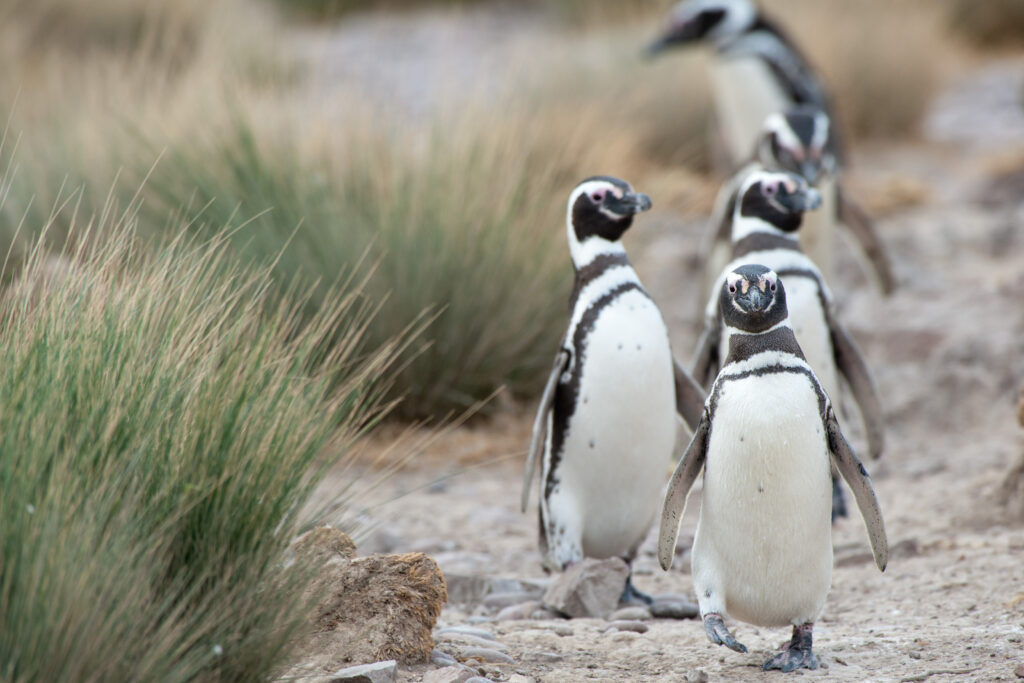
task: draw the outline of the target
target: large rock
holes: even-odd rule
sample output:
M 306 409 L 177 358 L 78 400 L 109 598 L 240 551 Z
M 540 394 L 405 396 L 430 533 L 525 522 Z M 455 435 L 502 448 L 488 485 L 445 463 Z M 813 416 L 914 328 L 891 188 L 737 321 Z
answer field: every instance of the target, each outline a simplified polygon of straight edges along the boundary
M 397 663 L 393 660 L 389 660 L 370 664 L 351 667 L 340 670 L 334 673 L 330 678 L 330 683 L 392 683 L 396 680 L 397 672 Z
M 553 582 L 544 595 L 543 604 L 549 608 L 573 618 L 590 617 L 606 618 L 616 609 L 629 574 L 629 568 L 623 560 L 616 558 L 601 560 L 587 558 L 569 568 Z
M 392 659 L 404 664 L 429 662 L 434 646 L 432 632 L 447 596 L 444 578 L 435 561 L 421 553 L 394 555 L 376 555 L 355 559 L 341 559 L 336 543 L 328 543 L 328 550 L 311 550 L 299 555 L 314 559 L 319 575 L 312 582 L 307 595 L 314 607 L 310 617 L 312 634 L 299 647 L 307 665 L 326 673 L 348 664 L 360 664 Z

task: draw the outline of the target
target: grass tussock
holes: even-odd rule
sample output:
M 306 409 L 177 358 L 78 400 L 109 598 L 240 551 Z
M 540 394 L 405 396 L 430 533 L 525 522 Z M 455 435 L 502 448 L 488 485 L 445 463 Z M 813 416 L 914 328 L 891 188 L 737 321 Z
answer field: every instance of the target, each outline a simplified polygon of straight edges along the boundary
M 302 614 L 300 573 L 282 573 L 282 559 L 298 523 L 298 512 L 326 467 L 337 459 L 341 447 L 372 414 L 375 384 L 388 359 L 388 349 L 361 359 L 352 355 L 362 329 L 357 325 L 338 332 L 338 320 L 361 317 L 359 299 L 351 290 L 328 295 L 314 317 L 300 315 L 301 300 L 287 295 L 269 303 L 270 276 L 239 267 L 222 242 L 178 240 L 153 253 L 136 242 L 134 215 L 109 212 L 103 238 L 80 240 L 81 247 L 56 259 L 37 248 L 0 304 L 0 477 L 5 495 L 0 496 L 0 680 L 259 680 L 283 662 Z M 325 356 L 324 339 L 335 338 Z

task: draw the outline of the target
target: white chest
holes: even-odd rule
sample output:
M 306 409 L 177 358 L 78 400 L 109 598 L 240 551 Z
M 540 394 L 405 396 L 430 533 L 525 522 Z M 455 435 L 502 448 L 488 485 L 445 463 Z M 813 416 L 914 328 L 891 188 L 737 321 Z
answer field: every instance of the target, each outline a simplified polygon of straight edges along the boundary
M 791 103 L 779 86 L 777 80 L 765 62 L 753 55 L 713 59 L 711 66 L 711 82 L 718 115 L 722 130 L 733 164 L 738 165 L 751 156 L 765 120 L 771 114 L 785 110 Z

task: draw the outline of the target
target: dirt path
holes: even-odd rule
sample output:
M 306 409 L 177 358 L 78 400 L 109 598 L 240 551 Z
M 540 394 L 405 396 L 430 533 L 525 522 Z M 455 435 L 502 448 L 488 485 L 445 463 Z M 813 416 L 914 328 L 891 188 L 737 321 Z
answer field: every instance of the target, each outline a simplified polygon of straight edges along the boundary
M 886 406 L 888 447 L 881 461 L 869 464 L 885 515 L 893 556 L 884 575 L 873 568 L 860 518 L 840 521 L 835 530 L 836 564 L 831 595 L 814 634 L 821 670 L 795 674 L 814 679 L 845 681 L 1016 681 L 1015 668 L 1024 664 L 1024 521 L 996 503 L 1001 479 L 1024 450 L 1024 431 L 1016 424 L 1015 399 L 1024 378 L 1024 185 L 1009 201 L 981 200 L 996 168 L 991 145 L 963 144 L 858 149 L 850 181 L 860 199 L 880 212 L 880 227 L 892 251 L 901 288 L 889 299 L 880 298 L 849 259 L 841 261 L 834 287 L 845 321 L 873 367 Z M 382 525 L 360 552 L 423 550 L 436 558 L 461 592 L 470 577 L 543 578 L 536 550 L 536 496 L 527 516 L 518 512 L 519 482 L 531 415 L 525 413 L 459 432 L 432 448 L 445 456 L 428 456 L 386 483 L 380 499 L 401 498 L 373 512 Z M 752 649 L 744 656 L 709 644 L 698 621 L 652 620 L 646 633 L 606 632 L 601 620 L 549 620 L 492 621 L 497 607 L 450 603 L 438 627 L 469 624 L 491 631 L 515 663 L 478 667 L 491 680 L 587 681 L 777 680 L 780 673 L 763 674 L 758 666 L 789 634 L 736 623 L 735 634 Z M 688 282 L 702 226 L 657 212 L 637 224 L 628 247 L 643 281 L 666 315 L 677 354 L 687 361 L 694 345 L 698 306 Z M 650 537 L 636 563 L 637 585 L 646 591 L 693 594 L 686 560 L 667 573 L 658 570 Z M 1003 97 L 998 93 L 1019 84 L 1018 70 L 1002 68 L 980 93 L 950 92 L 937 107 L 960 107 L 965 98 Z M 1007 145 L 1024 145 L 1023 130 L 997 130 L 999 164 L 1006 166 Z M 433 665 L 401 671 L 401 681 L 420 681 Z M 681 534 L 693 534 L 697 506 L 693 500 Z M 454 475 L 465 463 L 497 462 Z M 940 111 L 930 121 L 954 120 Z M 1000 125 L 1017 125 L 1009 113 Z

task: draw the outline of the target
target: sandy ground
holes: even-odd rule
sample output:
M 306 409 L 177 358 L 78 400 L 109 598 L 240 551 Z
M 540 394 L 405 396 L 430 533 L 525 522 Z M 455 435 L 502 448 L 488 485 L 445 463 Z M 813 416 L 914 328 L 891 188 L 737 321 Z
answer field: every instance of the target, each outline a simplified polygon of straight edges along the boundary
M 880 229 L 892 253 L 900 285 L 893 297 L 881 298 L 849 255 L 842 256 L 833 285 L 845 321 L 875 372 L 887 417 L 887 449 L 881 460 L 868 463 L 885 517 L 893 556 L 884 575 L 872 565 L 860 517 L 841 520 L 835 528 L 836 565 L 831 595 L 814 633 L 821 669 L 792 674 L 814 679 L 845 681 L 1016 681 L 1015 668 L 1024 662 L 1024 504 L 1000 505 L 1001 480 L 1024 451 L 1024 430 L 1016 424 L 1015 403 L 1024 375 L 1024 177 L 992 185 L 997 175 L 1024 162 L 1024 130 L 1008 135 L 1005 118 L 987 121 L 983 112 L 973 120 L 940 115 L 939 131 L 973 126 L 978 135 L 935 134 L 944 140 L 901 147 L 858 147 L 848 181 L 857 196 L 878 215 Z M 389 502 L 366 513 L 381 525 L 361 546 L 361 552 L 424 550 L 451 573 L 520 578 L 543 577 L 536 548 L 536 494 L 528 514 L 518 512 L 522 465 L 532 414 L 525 408 L 447 435 L 382 487 L 377 499 Z M 783 674 L 760 672 L 760 663 L 790 634 L 733 622 L 734 634 L 752 650 L 744 656 L 709 644 L 698 621 L 652 620 L 646 633 L 604 633 L 607 624 L 599 620 L 490 621 L 495 609 L 449 604 L 438 627 L 470 623 L 493 632 L 516 663 L 483 665 L 481 672 L 494 681 L 520 674 L 538 681 L 659 681 L 708 680 L 775 680 Z M 677 355 L 688 362 L 696 339 L 695 265 L 702 224 L 657 211 L 637 222 L 626 244 L 640 276 L 665 315 Z M 658 569 L 650 537 L 636 563 L 637 585 L 645 591 L 693 594 L 687 560 L 666 573 Z M 1024 71 L 1017 61 L 987 87 L 997 91 Z M 955 88 L 942 101 L 948 109 L 976 97 Z M 419 681 L 433 665 L 402 669 L 401 681 Z M 693 497 L 681 536 L 693 536 L 697 508 Z

